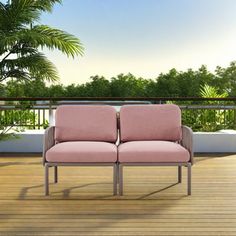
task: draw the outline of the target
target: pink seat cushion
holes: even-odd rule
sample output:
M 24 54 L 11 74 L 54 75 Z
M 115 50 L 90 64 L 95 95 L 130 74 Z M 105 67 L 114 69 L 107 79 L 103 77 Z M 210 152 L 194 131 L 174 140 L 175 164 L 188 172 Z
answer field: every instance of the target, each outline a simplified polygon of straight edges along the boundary
M 133 142 L 128 142 L 121 144 L 118 148 L 118 161 L 122 163 L 129 162 L 143 163 L 144 162 L 150 163 L 151 161 L 152 163 L 159 162 L 188 162 L 190 159 L 190 155 L 188 151 L 180 145 L 176 143 L 167 141 L 131 141 Z
M 57 144 L 47 151 L 46 156 L 46 160 L 49 162 L 64 162 L 62 163 L 69 162 L 77 163 L 84 162 L 92 163 L 95 162 L 106 162 L 113 163 L 117 161 L 117 148 L 115 144 L 103 142 L 92 142 L 80 141 L 78 142 L 65 142 Z
M 161 140 L 176 141 L 181 140 L 182 135 L 181 126 L 181 111 L 179 107 L 175 105 L 171 104 L 167 104 L 163 105 L 126 105 L 121 107 L 120 114 L 120 123 L 121 141 L 154 140 Z
M 55 126 L 55 137 L 56 141 L 60 142 L 67 141 L 100 141 L 115 142 L 117 138 L 117 123 L 116 110 L 112 106 L 102 105 L 64 105 L 58 107 L 56 111 Z

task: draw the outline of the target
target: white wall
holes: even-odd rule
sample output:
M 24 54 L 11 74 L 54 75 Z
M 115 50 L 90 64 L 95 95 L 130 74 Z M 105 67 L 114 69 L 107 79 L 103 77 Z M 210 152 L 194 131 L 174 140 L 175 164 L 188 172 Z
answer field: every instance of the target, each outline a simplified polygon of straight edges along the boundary
M 3 152 L 24 152 L 22 153 L 32 152 L 37 153 L 42 152 L 43 146 L 43 140 L 44 130 L 31 130 L 16 134 L 19 135 L 19 139 L 10 140 L 6 141 L 0 141 L 0 153 Z
M 200 152 L 204 153 L 208 152 L 223 153 L 232 152 L 232 153 L 236 152 L 236 131 L 234 130 L 221 130 L 223 131 L 213 132 L 195 132 L 194 135 L 194 151 L 196 152 Z

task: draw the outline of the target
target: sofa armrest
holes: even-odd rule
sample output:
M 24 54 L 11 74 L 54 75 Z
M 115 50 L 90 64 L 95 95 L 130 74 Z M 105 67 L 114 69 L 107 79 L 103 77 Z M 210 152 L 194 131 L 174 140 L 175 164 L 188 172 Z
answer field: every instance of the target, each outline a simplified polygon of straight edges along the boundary
M 193 150 L 193 132 L 191 128 L 187 126 L 182 126 L 182 136 L 181 145 L 189 151 L 190 155 L 190 161 L 193 165 L 193 159 L 194 155 Z
M 55 145 L 55 141 L 54 137 L 55 127 L 53 126 L 49 126 L 51 127 L 48 127 L 45 131 L 43 143 L 43 165 L 45 164 L 46 160 L 46 153 L 51 147 Z

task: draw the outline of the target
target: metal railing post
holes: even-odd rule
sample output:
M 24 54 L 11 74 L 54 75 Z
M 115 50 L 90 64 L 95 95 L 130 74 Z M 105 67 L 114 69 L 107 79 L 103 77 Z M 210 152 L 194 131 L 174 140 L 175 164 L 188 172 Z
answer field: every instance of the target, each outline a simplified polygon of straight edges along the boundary
M 52 126 L 54 121 L 53 115 L 52 102 L 53 101 L 49 100 L 49 125 Z

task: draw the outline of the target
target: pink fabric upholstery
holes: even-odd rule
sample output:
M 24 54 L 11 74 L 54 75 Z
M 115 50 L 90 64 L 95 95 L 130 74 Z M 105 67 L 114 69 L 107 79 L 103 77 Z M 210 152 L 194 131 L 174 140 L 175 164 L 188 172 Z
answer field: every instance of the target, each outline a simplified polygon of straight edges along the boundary
M 59 106 L 56 111 L 55 128 L 55 137 L 56 141 L 60 142 L 67 141 L 100 141 L 115 142 L 117 138 L 117 123 L 116 110 L 112 106 L 100 105 L 67 105 L 65 106 Z
M 167 141 L 131 141 L 133 142 L 128 142 L 121 144 L 118 148 L 118 161 L 122 163 L 127 162 L 154 162 L 185 162 L 189 161 L 190 157 L 190 155 L 188 151 L 180 145 L 176 143 Z
M 120 123 L 121 141 L 152 140 L 161 140 L 176 141 L 181 140 L 181 111 L 179 107 L 175 105 L 169 104 L 164 105 L 126 105 L 121 107 L 120 114 Z
M 49 162 L 71 162 L 75 163 L 86 162 L 90 163 L 95 162 L 111 162 L 113 163 L 117 161 L 117 148 L 115 144 L 108 143 L 104 142 L 86 142 L 81 141 L 77 142 L 67 142 L 59 143 L 54 146 L 46 152 L 46 160 Z

